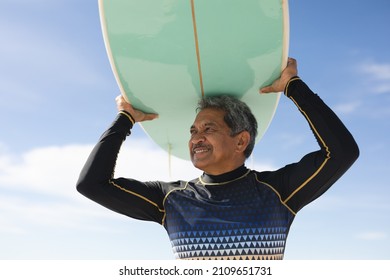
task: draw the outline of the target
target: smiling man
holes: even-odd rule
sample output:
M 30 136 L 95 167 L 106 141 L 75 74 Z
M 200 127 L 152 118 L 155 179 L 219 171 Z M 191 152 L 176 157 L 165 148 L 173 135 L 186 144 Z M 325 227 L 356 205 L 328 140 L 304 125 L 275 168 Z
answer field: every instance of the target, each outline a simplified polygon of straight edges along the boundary
M 191 137 L 189 143 L 189 148 L 192 162 L 194 166 L 202 170 L 208 174 L 218 175 L 235 169 L 244 163 L 246 157 L 250 155 L 253 149 L 257 128 L 257 122 L 250 110 L 245 104 L 229 96 L 217 96 L 202 99 L 199 103 L 199 112 L 190 130 Z M 234 124 L 239 124 L 240 131 L 235 131 L 238 129 L 230 127 Z
M 164 226 L 171 241 L 175 257 L 182 259 L 283 259 L 286 239 L 292 222 L 298 211 L 325 192 L 353 163 L 359 155 L 358 147 L 352 136 L 332 110 L 316 95 L 307 86 L 297 75 L 297 65 L 295 60 L 290 58 L 287 67 L 273 84 L 262 89 L 262 93 L 284 91 L 285 95 L 292 100 L 307 121 L 319 145 L 319 150 L 303 156 L 301 160 L 274 171 L 256 171 L 245 168 L 245 161 L 252 152 L 257 131 L 257 122 L 247 105 L 237 99 L 227 96 L 206 97 L 199 102 L 198 113 L 190 129 L 189 150 L 194 166 L 204 172 L 199 178 L 189 181 L 164 182 L 160 181 L 146 182 L 123 178 L 113 178 L 116 159 L 122 143 L 135 123 L 155 119 L 157 115 L 144 113 L 134 108 L 121 97 L 117 97 L 118 116 L 110 128 L 104 133 L 88 159 L 81 173 L 77 186 L 78 191 L 89 198 L 110 209 L 133 218 L 157 222 Z

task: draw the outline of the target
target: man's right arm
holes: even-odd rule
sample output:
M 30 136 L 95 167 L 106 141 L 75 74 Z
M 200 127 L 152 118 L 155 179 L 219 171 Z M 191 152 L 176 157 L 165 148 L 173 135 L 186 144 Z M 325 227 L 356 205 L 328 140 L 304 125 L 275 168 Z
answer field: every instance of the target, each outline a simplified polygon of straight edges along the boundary
M 121 146 L 123 142 L 130 133 L 133 123 L 132 118 L 128 113 L 121 111 L 109 129 L 105 131 L 92 151 L 87 160 L 80 174 L 77 184 L 77 190 L 82 194 L 92 200 L 116 212 L 138 219 L 153 221 L 161 223 L 164 213 L 162 202 L 163 198 L 161 187 L 158 182 L 145 183 L 136 180 L 120 178 L 117 179 L 113 178 L 117 157 Z

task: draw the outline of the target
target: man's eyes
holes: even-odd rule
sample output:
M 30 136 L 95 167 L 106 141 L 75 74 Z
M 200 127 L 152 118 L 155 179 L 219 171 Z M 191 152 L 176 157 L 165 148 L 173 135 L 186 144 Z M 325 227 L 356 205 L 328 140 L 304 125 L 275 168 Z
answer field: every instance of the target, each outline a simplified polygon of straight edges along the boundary
M 193 135 L 200 132 L 207 133 L 211 133 L 215 131 L 216 129 L 212 127 L 205 127 L 205 128 L 199 131 L 194 129 L 192 129 L 190 130 L 190 134 Z

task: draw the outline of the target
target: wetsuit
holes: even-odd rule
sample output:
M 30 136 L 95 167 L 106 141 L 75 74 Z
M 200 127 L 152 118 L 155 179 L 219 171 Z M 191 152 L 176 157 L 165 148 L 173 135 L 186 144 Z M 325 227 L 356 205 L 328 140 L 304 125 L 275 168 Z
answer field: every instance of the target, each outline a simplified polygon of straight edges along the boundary
M 162 181 L 146 182 L 123 178 L 113 178 L 116 159 L 122 143 L 130 132 L 132 124 L 125 112 L 120 112 L 112 125 L 103 135 L 88 159 L 81 173 L 77 186 L 79 192 L 98 203 L 112 210 L 133 218 L 157 222 L 164 226 L 171 241 L 175 257 L 183 259 L 283 259 L 285 243 L 291 223 L 299 210 L 325 192 L 352 164 L 358 158 L 359 150 L 352 136 L 335 114 L 299 78 L 295 77 L 286 86 L 285 93 L 296 105 L 308 122 L 318 142 L 320 149 L 305 156 L 298 162 L 286 166 L 278 170 L 261 172 L 247 169 L 244 165 L 233 171 L 217 176 L 205 174 L 191 181 L 160 182 Z

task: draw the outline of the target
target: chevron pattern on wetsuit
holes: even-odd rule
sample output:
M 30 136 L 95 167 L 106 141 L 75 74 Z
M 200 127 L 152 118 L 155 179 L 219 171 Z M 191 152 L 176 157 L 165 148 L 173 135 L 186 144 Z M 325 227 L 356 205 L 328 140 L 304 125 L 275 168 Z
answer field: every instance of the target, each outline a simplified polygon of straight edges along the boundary
M 288 208 L 281 203 L 278 195 L 267 185 L 258 181 L 255 172 L 247 170 L 244 166 L 228 175 L 238 178 L 245 172 L 246 176 L 232 182 L 222 182 L 209 185 L 205 183 L 201 184 L 200 180 L 186 184 L 184 188 L 173 191 L 167 197 L 164 205 L 166 212 L 165 226 L 168 232 L 176 258 L 185 259 L 282 259 L 284 251 L 288 230 L 295 215 Z

